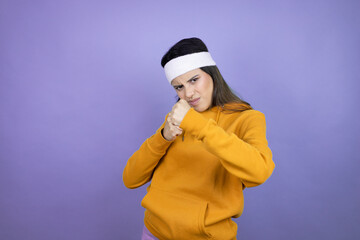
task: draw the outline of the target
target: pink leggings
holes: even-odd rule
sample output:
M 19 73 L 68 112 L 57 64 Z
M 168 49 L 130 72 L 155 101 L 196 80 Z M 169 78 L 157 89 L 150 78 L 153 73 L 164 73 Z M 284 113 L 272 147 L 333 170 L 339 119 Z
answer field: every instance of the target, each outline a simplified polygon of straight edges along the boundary
M 158 238 L 157 238 L 151 234 L 151 232 L 147 229 L 145 225 L 144 226 L 141 240 L 158 240 Z

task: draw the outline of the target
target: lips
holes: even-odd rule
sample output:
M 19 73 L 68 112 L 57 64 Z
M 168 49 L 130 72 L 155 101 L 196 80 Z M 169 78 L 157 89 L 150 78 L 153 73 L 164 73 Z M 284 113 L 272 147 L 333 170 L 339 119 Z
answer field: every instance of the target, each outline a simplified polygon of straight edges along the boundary
M 201 98 L 197 98 L 188 102 L 191 106 L 195 106 L 199 103 L 200 99 Z

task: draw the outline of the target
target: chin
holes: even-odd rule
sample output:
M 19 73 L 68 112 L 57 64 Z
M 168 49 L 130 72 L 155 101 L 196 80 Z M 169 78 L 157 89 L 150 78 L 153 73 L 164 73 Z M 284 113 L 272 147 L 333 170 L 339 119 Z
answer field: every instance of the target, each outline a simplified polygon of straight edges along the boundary
M 207 110 L 207 108 L 200 106 L 195 106 L 194 109 L 195 110 L 198 112 L 202 112 L 206 110 Z

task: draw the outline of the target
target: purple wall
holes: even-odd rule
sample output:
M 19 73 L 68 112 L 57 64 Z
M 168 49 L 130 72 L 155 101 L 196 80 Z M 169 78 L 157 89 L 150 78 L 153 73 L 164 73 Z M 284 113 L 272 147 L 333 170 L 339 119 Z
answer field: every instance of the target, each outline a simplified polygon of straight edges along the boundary
M 359 98 L 360 64 L 360 1 L 323 0 L 281 1 L 235 1 L 223 3 L 219 1 L 56 1 L 31 1 L 1 0 L 0 5 L 0 239 L 11 240 L 81 239 L 86 240 L 139 239 L 143 223 L 143 209 L 140 202 L 146 191 L 145 187 L 134 190 L 127 190 L 122 183 L 122 171 L 128 158 L 159 126 L 175 101 L 175 93 L 168 84 L 160 64 L 161 57 L 172 44 L 184 37 L 198 36 L 204 40 L 228 83 L 257 109 L 265 113 L 268 127 L 268 138 L 276 166 L 273 176 L 262 186 L 245 190 L 245 212 L 237 221 L 239 225 L 238 239 L 360 239 L 360 233 L 360 156 Z

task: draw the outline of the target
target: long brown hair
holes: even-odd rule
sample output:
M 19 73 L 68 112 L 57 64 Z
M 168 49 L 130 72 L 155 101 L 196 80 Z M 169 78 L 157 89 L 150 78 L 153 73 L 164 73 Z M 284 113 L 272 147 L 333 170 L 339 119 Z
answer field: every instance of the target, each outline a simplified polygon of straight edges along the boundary
M 222 108 L 222 110 L 226 111 L 235 112 L 241 112 L 247 110 L 252 109 L 251 105 L 247 102 L 243 100 L 234 93 L 228 85 L 222 76 L 217 66 L 208 66 L 202 67 L 200 69 L 210 75 L 213 81 L 213 86 L 214 86 L 211 107 L 218 106 Z

